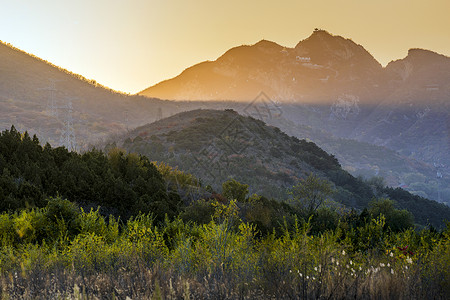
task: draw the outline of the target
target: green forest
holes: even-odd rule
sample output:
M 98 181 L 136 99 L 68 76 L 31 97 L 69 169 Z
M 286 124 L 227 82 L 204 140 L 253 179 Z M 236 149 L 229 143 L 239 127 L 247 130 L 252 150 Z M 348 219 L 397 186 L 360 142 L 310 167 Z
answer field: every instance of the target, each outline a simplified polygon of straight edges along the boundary
M 13 127 L 0 133 L 0 282 L 2 299 L 154 299 L 382 299 L 386 298 L 429 299 L 447 299 L 450 292 L 450 224 L 441 218 L 446 213 L 442 205 L 429 205 L 427 214 L 436 219 L 426 219 L 420 206 L 426 200 L 399 189 L 386 188 L 378 178 L 364 182 L 351 176 L 336 172 L 332 182 L 312 172 L 295 182 L 287 189 L 288 199 L 277 199 L 250 193 L 251 186 L 231 178 L 223 181 L 220 189 L 202 185 L 201 179 L 163 162 L 153 162 L 144 156 L 114 148 L 105 153 L 95 149 L 82 153 L 69 152 L 63 147 L 42 146 L 37 137 L 19 132 Z M 339 180 L 350 190 L 368 190 L 365 208 L 354 208 L 334 200 Z M 301 145 L 316 150 L 315 145 L 297 141 Z

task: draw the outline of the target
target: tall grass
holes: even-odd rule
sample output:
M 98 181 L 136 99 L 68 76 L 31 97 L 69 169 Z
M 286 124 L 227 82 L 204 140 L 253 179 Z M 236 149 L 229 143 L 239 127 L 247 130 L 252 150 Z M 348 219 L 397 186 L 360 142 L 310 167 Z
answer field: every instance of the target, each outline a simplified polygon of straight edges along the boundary
M 292 227 L 286 226 L 281 234 L 272 233 L 261 238 L 257 228 L 236 218 L 235 207 L 222 207 L 210 223 L 203 225 L 174 220 L 156 226 L 150 216 L 142 215 L 121 225 L 114 219 L 106 220 L 96 212 L 81 212 L 77 218 L 78 230 L 71 234 L 70 225 L 62 220 L 51 222 L 43 217 L 46 211 L 35 210 L 0 216 L 1 239 L 0 260 L 0 282 L 2 299 L 127 299 L 255 299 L 448 299 L 450 294 L 450 228 L 440 234 L 425 229 L 422 233 L 411 230 L 395 234 L 381 231 L 383 219 L 375 220 L 356 232 L 346 232 L 339 229 L 312 236 L 309 232 L 309 224 L 298 222 Z M 57 232 L 46 233 L 45 229 L 52 224 Z

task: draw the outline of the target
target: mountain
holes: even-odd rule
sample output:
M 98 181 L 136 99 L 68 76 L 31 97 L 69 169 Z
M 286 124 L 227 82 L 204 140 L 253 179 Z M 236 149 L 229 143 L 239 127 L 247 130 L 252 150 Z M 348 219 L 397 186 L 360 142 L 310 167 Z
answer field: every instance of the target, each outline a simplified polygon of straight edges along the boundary
M 337 191 L 333 198 L 337 202 L 351 208 L 362 209 L 376 196 L 388 196 L 397 201 L 399 207 L 409 209 L 414 214 L 417 223 L 424 225 L 429 221 L 438 226 L 442 225 L 441 220 L 450 218 L 450 208 L 442 204 L 412 195 L 404 191 L 392 189 L 384 189 L 379 186 L 372 186 L 343 170 L 337 159 L 320 148 L 316 144 L 290 136 L 280 130 L 252 117 L 239 115 L 236 111 L 229 109 L 221 111 L 207 109 L 184 112 L 137 128 L 106 145 L 106 150 L 116 147 L 146 155 L 151 160 L 167 163 L 200 178 L 204 185 L 209 185 L 216 190 L 220 189 L 221 184 L 230 178 L 249 185 L 252 193 L 283 199 L 288 198 L 287 189 L 312 172 L 332 182 Z
M 417 49 L 410 49 L 406 58 L 389 63 L 386 68 L 386 75 L 388 84 L 395 87 L 394 91 L 384 99 L 372 113 L 354 129 L 349 137 L 367 141 L 374 141 L 378 144 L 386 146 L 408 156 L 435 163 L 450 165 L 450 159 L 450 77 L 450 58 L 427 50 Z
M 189 68 L 173 79 L 167 80 L 142 91 L 140 95 L 176 100 L 236 100 L 247 101 L 251 100 L 263 90 L 275 100 L 285 102 L 307 103 L 328 102 L 343 92 L 363 94 L 372 97 L 375 92 L 374 86 L 381 84 L 382 66 L 361 46 L 348 39 L 332 35 L 323 30 L 316 30 L 310 37 L 301 42 L 294 48 L 286 48 L 272 42 L 263 40 L 251 46 L 240 46 L 230 50 L 213 62 L 204 62 Z
M 112 134 L 156 120 L 160 115 L 178 111 L 177 105 L 172 102 L 136 96 L 131 96 L 114 91 L 99 84 L 94 80 L 89 80 L 81 76 L 68 71 L 4 43 L 0 42 L 0 130 L 9 129 L 13 123 L 20 131 L 29 130 L 32 134 L 37 133 L 43 141 L 58 145 L 68 123 L 72 123 L 76 141 L 76 148 L 85 149 L 89 143 L 93 143 Z

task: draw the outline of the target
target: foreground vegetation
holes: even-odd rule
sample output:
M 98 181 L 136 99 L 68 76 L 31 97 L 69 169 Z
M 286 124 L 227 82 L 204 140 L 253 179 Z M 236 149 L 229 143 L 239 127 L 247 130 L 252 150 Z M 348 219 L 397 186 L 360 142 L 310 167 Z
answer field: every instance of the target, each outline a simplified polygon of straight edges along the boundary
M 193 299 L 201 298 L 220 299 L 313 299 L 372 298 L 445 299 L 450 293 L 450 224 L 437 230 L 430 226 L 415 227 L 413 216 L 409 211 L 397 208 L 396 202 L 388 198 L 374 198 L 364 210 L 355 211 L 332 200 L 337 187 L 324 178 L 311 174 L 291 187 L 289 201 L 280 201 L 249 193 L 249 186 L 232 179 L 224 181 L 220 195 L 209 187 L 202 187 L 198 178 L 162 163 L 152 163 L 145 157 L 114 149 L 107 155 L 95 150 L 83 154 L 71 153 L 62 148 L 41 147 L 38 140 L 12 130 L 0 134 L 0 253 L 0 292 L 4 299 L 60 299 L 64 298 L 87 299 Z M 385 196 L 403 192 L 399 190 L 386 190 Z M 375 188 L 380 183 L 376 181 L 370 184 Z M 407 192 L 401 199 L 409 199 Z
M 208 298 L 213 299 L 260 298 L 293 299 L 339 298 L 378 299 L 444 299 L 450 294 L 450 227 L 440 233 L 429 230 L 415 231 L 411 229 L 396 233 L 387 227 L 383 216 L 370 220 L 359 226 L 352 226 L 350 216 L 343 216 L 338 228 L 311 235 L 313 216 L 308 223 L 294 218 L 294 224 L 283 223 L 271 233 L 262 235 L 257 226 L 242 221 L 239 216 L 242 211 L 234 200 L 226 205 L 215 202 L 212 220 L 205 224 L 185 222 L 180 218 L 157 224 L 149 215 L 140 215 L 123 223 L 113 218 L 105 219 L 96 211 L 85 212 L 67 200 L 51 199 L 45 208 L 21 211 L 13 214 L 4 213 L 0 216 L 1 236 L 0 266 L 2 293 L 3 297 L 34 299 L 60 298 L 76 294 L 105 299 L 119 298 L 150 299 Z

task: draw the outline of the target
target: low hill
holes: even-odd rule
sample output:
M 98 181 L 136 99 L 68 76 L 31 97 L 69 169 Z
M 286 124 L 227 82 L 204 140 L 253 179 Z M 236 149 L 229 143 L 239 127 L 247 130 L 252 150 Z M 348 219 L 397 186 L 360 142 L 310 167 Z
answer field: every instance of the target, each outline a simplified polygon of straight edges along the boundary
M 233 178 L 250 186 L 250 192 L 280 199 L 287 199 L 287 189 L 291 187 L 299 180 L 312 172 L 332 182 L 337 190 L 334 200 L 349 207 L 363 209 L 376 196 L 388 196 L 391 190 L 379 190 L 344 171 L 335 157 L 330 155 L 313 143 L 289 136 L 277 128 L 251 117 L 244 117 L 231 110 L 220 111 L 216 110 L 195 110 L 178 114 L 150 124 L 139 127 L 123 136 L 118 140 L 107 145 L 106 149 L 118 146 L 130 152 L 135 152 L 148 156 L 150 160 L 162 161 L 194 175 L 201 179 L 204 185 L 210 185 L 217 190 L 224 181 Z M 405 192 L 399 197 L 392 197 L 401 208 L 410 209 L 417 221 L 424 225 L 428 222 L 440 226 L 442 221 L 450 218 L 450 207 Z

